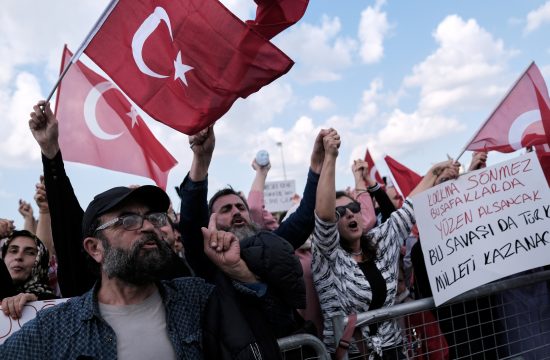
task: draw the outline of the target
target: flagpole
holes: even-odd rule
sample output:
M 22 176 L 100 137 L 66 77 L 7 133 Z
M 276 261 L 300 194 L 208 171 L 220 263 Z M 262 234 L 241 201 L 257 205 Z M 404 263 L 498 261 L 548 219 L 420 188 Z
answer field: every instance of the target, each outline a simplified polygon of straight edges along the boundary
M 55 91 L 66 74 L 71 65 L 75 63 L 79 58 L 91 41 L 112 11 L 117 4 L 119 0 L 111 0 L 86 37 L 79 47 L 77 51 L 72 56 L 70 61 L 64 69 L 55 83 L 53 88 L 46 99 L 46 103 L 50 101 Z
M 454 161 L 458 161 L 461 156 L 463 155 L 466 150 L 468 146 L 472 141 L 479 133 L 489 120 L 494 114 L 518 83 L 523 77 L 534 63 L 534 61 L 532 61 L 514 83 L 509 89 L 505 95 L 502 99 L 487 118 L 474 134 L 464 147 L 458 156 Z

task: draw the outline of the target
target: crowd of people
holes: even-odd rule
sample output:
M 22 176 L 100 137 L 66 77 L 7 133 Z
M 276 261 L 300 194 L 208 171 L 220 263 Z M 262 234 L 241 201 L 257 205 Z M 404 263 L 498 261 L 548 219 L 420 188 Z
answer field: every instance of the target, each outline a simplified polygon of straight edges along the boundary
M 477 322 L 467 318 L 469 303 L 443 307 L 414 316 L 351 328 L 354 342 L 336 340 L 332 320 L 336 316 L 350 316 L 431 295 L 411 200 L 401 198 L 391 184 L 377 184 L 363 159 L 354 161 L 352 168 L 354 187 L 340 192 L 335 187 L 336 164 L 342 139 L 335 128 L 321 130 L 315 139 L 303 195 L 295 197 L 296 205 L 279 218 L 265 209 L 263 191 L 270 166 L 251 162 L 255 174 L 248 197 L 231 187 L 220 189 L 208 200 L 208 174 L 215 147 L 214 127 L 209 127 L 188 138 L 193 157 L 190 169 L 177 191 L 182 201 L 178 213 L 165 192 L 156 186 L 116 186 L 95 196 L 85 209 L 80 205 L 65 169 L 58 141 L 58 123 L 48 104 L 42 101 L 35 105 L 28 125 L 41 150 L 44 174 L 36 186 L 35 201 L 40 213 L 36 221 L 30 204 L 21 199 L 19 209 L 24 221 L 24 229 L 15 229 L 12 220 L 0 219 L 2 261 L 0 265 L 0 296 L 3 314 L 18 319 L 27 302 L 57 298 L 71 298 L 62 304 L 44 310 L 0 345 L 0 359 L 96 358 L 101 359 L 281 359 L 277 338 L 306 332 L 320 338 L 333 358 L 340 359 L 346 350 L 357 358 L 382 359 L 411 359 L 496 358 L 508 355 L 497 344 L 503 328 L 491 323 L 494 344 L 477 345 L 467 341 L 470 329 L 484 324 L 484 316 L 493 317 L 492 309 L 476 313 Z M 409 196 L 459 176 L 459 164 L 450 160 L 433 165 Z M 469 171 L 486 166 L 487 153 L 474 153 Z M 406 332 L 416 327 L 424 341 L 418 339 L 419 334 Z

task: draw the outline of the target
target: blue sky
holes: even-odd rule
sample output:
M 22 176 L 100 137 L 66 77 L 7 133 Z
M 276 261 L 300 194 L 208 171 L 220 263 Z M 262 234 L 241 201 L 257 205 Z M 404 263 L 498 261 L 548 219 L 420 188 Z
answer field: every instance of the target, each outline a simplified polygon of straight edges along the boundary
M 357 1 L 311 0 L 305 16 L 299 23 L 275 37 L 273 41 L 297 63 L 289 73 L 247 99 L 240 99 L 216 126 L 217 145 L 210 171 L 210 189 L 215 190 L 228 184 L 247 192 L 254 176 L 250 164 L 258 149 L 270 151 L 272 167 L 268 180 L 281 180 L 283 176 L 281 151 L 276 143 L 282 141 L 287 177 L 296 180 L 297 190 L 303 189 L 313 141 L 319 129 L 331 126 L 340 131 L 342 142 L 337 174 L 337 188 L 344 188 L 353 182 L 350 167 L 353 159 L 362 158 L 368 145 L 382 174 L 388 174 L 381 156 L 388 154 L 420 173 L 426 171 L 430 165 L 446 158 L 447 153 L 455 158 L 511 85 L 533 59 L 547 79 L 550 74 L 550 46 L 546 35 L 550 27 L 550 2 L 530 0 L 516 1 L 435 1 Z M 107 0 L 49 1 L 28 0 L 3 4 L 0 25 L 0 110 L 3 115 L 0 137 L 0 217 L 14 219 L 19 226 L 23 221 L 17 210 L 19 198 L 33 202 L 34 188 L 42 169 L 39 149 L 28 129 L 27 120 L 33 104 L 49 93 L 57 77 L 63 43 L 75 50 L 107 4 Z M 112 186 L 132 184 L 151 184 L 152 180 L 79 164 L 65 163 L 81 204 L 85 207 L 94 195 Z M 168 193 L 179 206 L 173 187 L 180 183 L 190 166 L 191 155 L 186 136 L 153 121 L 148 121 L 151 130 L 180 163 L 170 172 Z M 228 0 L 223 2 L 242 19 L 253 18 L 255 6 L 252 0 Z M 490 154 L 489 163 L 493 163 L 506 156 Z M 469 162 L 470 154 L 466 153 L 460 161 Z

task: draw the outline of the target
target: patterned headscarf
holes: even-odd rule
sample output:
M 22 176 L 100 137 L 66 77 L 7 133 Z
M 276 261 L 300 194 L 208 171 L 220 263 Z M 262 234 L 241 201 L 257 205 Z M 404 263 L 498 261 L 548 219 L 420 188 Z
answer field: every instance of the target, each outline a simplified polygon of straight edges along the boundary
M 17 237 L 21 236 L 33 239 L 37 247 L 37 253 L 35 261 L 29 277 L 24 283 L 16 285 L 16 289 L 18 293 L 32 293 L 38 296 L 38 297 L 43 296 L 55 298 L 55 294 L 49 286 L 48 281 L 49 253 L 46 247 L 38 237 L 29 231 L 25 230 L 17 230 L 12 232 L 2 247 L 2 261 L 5 257 L 10 243 Z

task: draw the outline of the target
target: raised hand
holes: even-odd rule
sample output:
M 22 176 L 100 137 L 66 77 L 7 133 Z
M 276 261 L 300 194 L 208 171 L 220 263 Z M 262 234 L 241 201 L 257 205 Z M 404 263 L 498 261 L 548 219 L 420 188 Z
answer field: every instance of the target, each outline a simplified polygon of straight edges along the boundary
M 21 199 L 19 201 L 19 212 L 23 217 L 24 219 L 33 218 L 33 210 L 31 204 Z
M 256 277 L 248 268 L 246 264 L 240 257 L 240 244 L 238 238 L 233 234 L 229 232 L 218 230 L 216 224 L 216 213 L 213 213 L 210 218 L 208 228 L 201 227 L 204 243 L 204 252 L 213 263 L 231 278 L 238 281 L 251 283 L 257 281 Z
M 13 220 L 4 219 L 0 219 L 0 239 L 8 237 L 15 228 Z
M 216 222 L 217 213 L 213 213 L 210 218 L 208 228 L 202 228 L 204 243 L 204 250 L 206 255 L 219 267 L 223 270 L 227 267 L 233 267 L 241 260 L 240 255 L 240 246 L 238 238 L 232 233 L 217 229 Z
M 198 156 L 211 156 L 214 150 L 215 144 L 215 137 L 213 128 L 213 124 L 194 135 L 188 136 L 190 146 L 194 154 Z
M 42 174 L 40 177 L 40 182 L 35 185 L 36 189 L 35 192 L 34 199 L 39 209 L 40 214 L 41 213 L 49 213 L 49 206 L 48 206 L 46 190 L 44 182 L 44 177 Z
M 310 166 L 312 171 L 318 174 L 320 174 L 322 167 L 324 159 L 325 153 L 323 142 L 323 138 L 328 134 L 329 130 L 327 129 L 322 129 L 318 134 L 315 140 L 313 150 L 311 155 Z
M 340 137 L 336 130 L 330 128 L 326 134 L 323 138 L 323 145 L 326 157 L 328 155 L 336 157 L 338 156 L 338 150 L 340 146 L 341 140 L 340 142 Z
M 469 167 L 468 171 L 471 171 L 480 169 L 486 167 L 487 156 L 487 152 L 481 151 L 477 152 L 477 151 L 472 154 L 472 160 Z
M 29 127 L 33 135 L 40 147 L 42 152 L 47 158 L 51 159 L 56 155 L 59 150 L 58 135 L 59 137 L 58 122 L 50 108 L 50 104 L 42 100 L 33 107 L 34 111 L 30 113 Z M 45 110 L 41 110 L 43 106 Z

